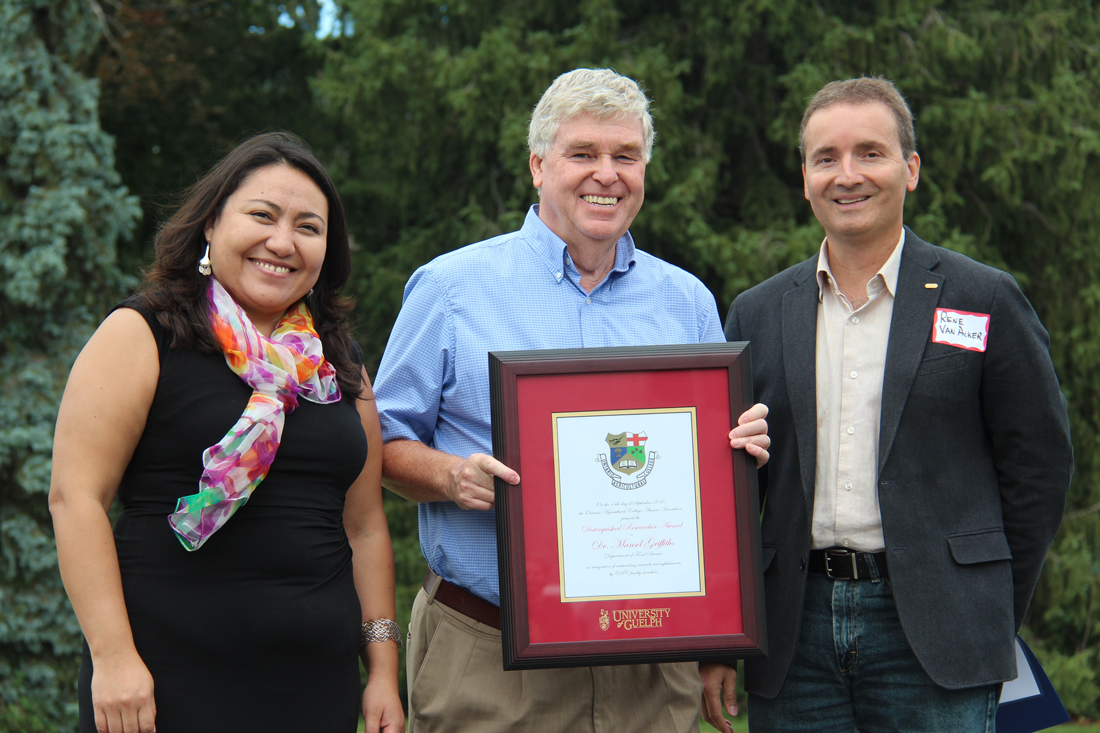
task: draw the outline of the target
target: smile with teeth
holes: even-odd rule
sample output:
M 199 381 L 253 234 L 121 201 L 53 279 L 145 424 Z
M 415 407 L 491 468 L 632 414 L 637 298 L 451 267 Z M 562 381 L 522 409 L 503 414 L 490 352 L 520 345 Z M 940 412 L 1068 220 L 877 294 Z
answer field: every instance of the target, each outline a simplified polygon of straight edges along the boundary
M 844 205 L 856 203 L 863 201 L 868 199 L 870 197 L 864 196 L 860 197 L 851 198 L 843 199 L 836 199 L 837 203 Z
M 251 260 L 256 264 L 268 271 L 279 274 L 287 274 L 291 272 L 293 268 L 278 265 L 257 260 Z
M 594 204 L 606 206 L 614 206 L 620 199 L 617 197 L 602 196 L 594 195 L 586 195 L 581 198 L 590 204 Z

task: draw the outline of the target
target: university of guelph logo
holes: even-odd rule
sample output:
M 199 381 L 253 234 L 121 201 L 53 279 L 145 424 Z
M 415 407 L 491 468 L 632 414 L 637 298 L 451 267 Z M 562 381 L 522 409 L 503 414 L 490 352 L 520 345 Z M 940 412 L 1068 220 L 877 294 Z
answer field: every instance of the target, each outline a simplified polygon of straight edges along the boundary
M 612 481 L 613 487 L 625 490 L 637 489 L 645 485 L 656 461 L 659 457 L 656 451 L 650 451 L 647 457 L 645 449 L 648 438 L 645 432 L 634 433 L 630 432 L 616 434 L 607 434 L 605 440 L 610 452 L 610 461 L 606 454 L 599 454 L 598 459 L 601 463 L 604 471 Z M 624 480 L 628 477 L 635 479 L 631 482 Z
M 617 435 L 608 434 L 605 439 L 611 452 L 610 463 L 615 470 L 628 476 L 632 475 L 643 468 L 646 462 L 645 451 L 645 443 L 648 439 L 645 432 L 635 434 L 625 432 Z

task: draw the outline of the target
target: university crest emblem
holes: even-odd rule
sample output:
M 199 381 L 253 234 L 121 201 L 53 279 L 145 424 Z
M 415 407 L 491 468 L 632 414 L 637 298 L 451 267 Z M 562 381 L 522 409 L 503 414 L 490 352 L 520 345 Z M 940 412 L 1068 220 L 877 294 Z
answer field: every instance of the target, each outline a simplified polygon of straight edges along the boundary
M 628 432 L 616 434 L 608 433 L 605 439 L 609 454 L 600 453 L 597 459 L 601 464 L 606 475 L 612 479 L 611 483 L 616 489 L 630 490 L 640 488 L 646 484 L 647 478 L 654 468 L 654 463 L 659 457 L 656 451 L 646 452 L 646 443 L 649 439 L 645 432 Z
M 645 452 L 646 432 L 632 433 L 625 432 L 617 435 L 608 434 L 605 439 L 611 452 L 610 463 L 615 470 L 628 476 L 632 475 L 643 468 L 646 462 Z

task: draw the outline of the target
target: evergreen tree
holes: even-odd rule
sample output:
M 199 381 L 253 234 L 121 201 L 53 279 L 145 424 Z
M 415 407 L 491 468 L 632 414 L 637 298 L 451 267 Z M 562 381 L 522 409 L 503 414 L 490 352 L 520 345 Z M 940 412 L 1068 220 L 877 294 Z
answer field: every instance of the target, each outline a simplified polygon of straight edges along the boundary
M 299 135 L 318 150 L 331 149 L 341 131 L 318 105 L 313 104 L 309 81 L 322 62 L 305 41 L 316 35 L 320 10 L 315 0 L 291 7 L 264 0 L 241 0 L 217 3 L 170 0 L 153 4 L 130 0 L 117 0 L 104 6 L 104 31 L 87 66 L 101 85 L 100 118 L 103 129 L 118 139 L 117 168 L 129 189 L 140 196 L 144 215 L 131 244 L 120 252 L 123 264 L 132 269 L 149 262 L 157 224 L 168 216 L 179 194 L 235 145 L 258 132 L 286 129 Z
M 26 732 L 71 730 L 75 705 L 75 659 L 80 647 L 80 632 L 60 583 L 47 503 L 53 426 L 60 397 L 72 360 L 107 309 L 131 283 L 116 266 L 116 244 L 128 236 L 140 214 L 136 201 L 121 185 L 114 167 L 114 142 L 98 127 L 98 85 L 76 71 L 97 39 L 100 30 L 87 3 L 71 0 L 8 0 L 0 8 L 0 312 L 0 544 L 0 729 Z

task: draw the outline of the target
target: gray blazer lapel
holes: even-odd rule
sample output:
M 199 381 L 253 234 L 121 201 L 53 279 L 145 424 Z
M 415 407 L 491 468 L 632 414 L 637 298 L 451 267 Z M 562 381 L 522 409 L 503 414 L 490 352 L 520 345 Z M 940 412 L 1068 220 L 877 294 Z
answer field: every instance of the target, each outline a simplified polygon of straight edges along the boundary
M 882 394 L 879 452 L 879 470 L 883 467 L 888 457 L 911 386 L 931 336 L 934 312 L 940 298 L 944 277 L 933 270 L 938 266 L 939 258 L 934 249 L 906 228 L 906 238 L 902 255 L 887 348 Z M 925 284 L 935 284 L 936 288 L 928 288 Z
M 789 398 L 797 435 L 801 476 L 808 507 L 812 507 L 816 465 L 816 331 L 819 294 L 816 278 L 817 259 L 813 258 L 795 278 L 795 287 L 783 296 L 783 359 Z

